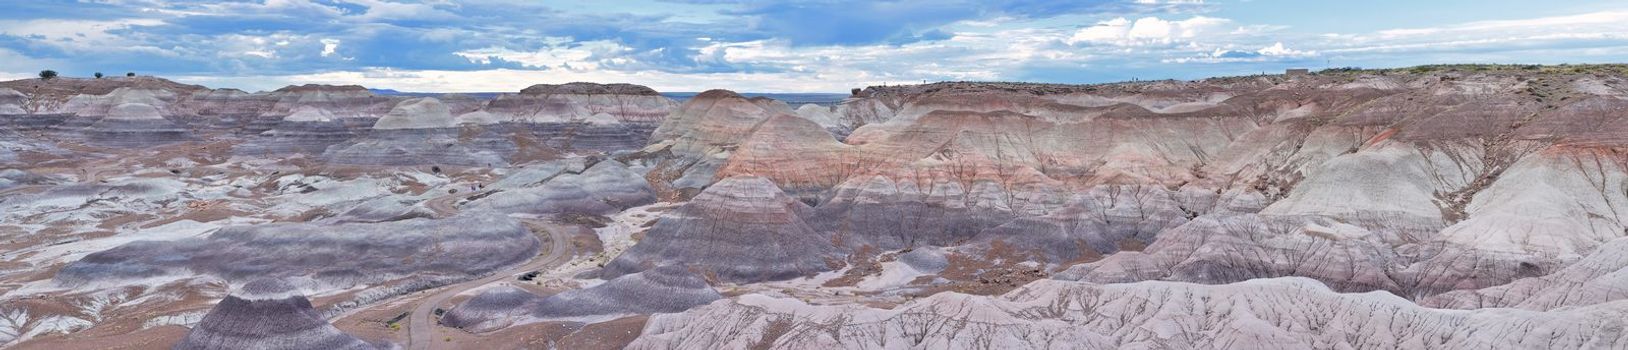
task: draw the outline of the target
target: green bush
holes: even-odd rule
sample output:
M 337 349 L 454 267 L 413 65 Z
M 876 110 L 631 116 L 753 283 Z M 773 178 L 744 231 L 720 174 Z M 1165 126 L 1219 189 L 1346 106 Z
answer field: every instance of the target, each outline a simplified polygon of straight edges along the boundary
M 48 80 L 53 79 L 58 77 L 58 73 L 53 70 L 43 70 L 39 73 L 39 77 L 43 80 Z
M 102 78 L 104 76 L 103 73 L 99 72 L 95 72 L 97 73 L 94 73 L 94 77 L 98 79 Z

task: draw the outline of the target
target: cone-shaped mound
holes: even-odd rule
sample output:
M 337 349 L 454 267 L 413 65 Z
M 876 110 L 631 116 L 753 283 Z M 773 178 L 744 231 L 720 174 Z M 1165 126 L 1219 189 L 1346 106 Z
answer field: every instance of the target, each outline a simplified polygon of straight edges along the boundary
M 376 122 L 374 130 L 422 129 L 451 128 L 455 126 L 454 120 L 448 107 L 435 98 L 419 98 L 401 102 L 387 114 Z
M 117 147 L 132 146 L 147 146 L 185 141 L 194 139 L 190 131 L 163 117 L 162 112 L 152 105 L 141 103 L 123 103 L 112 108 L 99 120 L 82 130 L 88 139 L 98 144 Z
M 327 110 L 314 107 L 302 106 L 293 113 L 285 117 L 271 129 L 261 133 L 255 138 L 237 147 L 237 152 L 243 154 L 275 154 L 290 153 L 321 154 L 330 146 L 344 142 L 355 136 L 354 132 Z
M 718 182 L 678 210 L 660 218 L 647 234 L 646 238 L 613 261 L 603 271 L 601 277 L 614 277 L 667 265 L 687 265 L 713 275 L 720 281 L 751 282 L 789 279 L 829 270 L 828 259 L 835 259 L 837 252 L 828 236 L 816 232 L 804 221 L 811 209 L 806 205 L 786 195 L 773 183 L 762 177 L 738 176 Z
M 342 332 L 328 323 L 293 285 L 280 279 L 259 279 L 246 284 L 215 306 L 173 349 L 337 349 L 356 350 L 389 348 L 369 343 Z

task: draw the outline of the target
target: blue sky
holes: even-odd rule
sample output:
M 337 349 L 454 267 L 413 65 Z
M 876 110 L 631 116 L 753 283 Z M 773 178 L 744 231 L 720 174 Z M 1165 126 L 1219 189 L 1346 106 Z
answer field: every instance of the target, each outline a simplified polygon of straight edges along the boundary
M 289 84 L 318 83 L 355 84 L 409 91 L 515 91 L 531 84 L 584 81 L 641 83 L 665 91 L 698 91 L 716 87 L 759 92 L 840 92 L 866 85 L 951 80 L 998 80 L 1087 83 L 1140 79 L 1186 79 L 1332 66 L 1390 67 L 1435 63 L 1592 63 L 1628 61 L 1628 1 L 1380 0 L 1353 2 L 1295 0 L 996 0 L 742 1 L 720 0 L 536 1 L 267 0 L 223 2 L 152 0 L 104 0 L 90 1 L 10 0 L 0 17 L 0 78 L 23 78 L 47 68 L 72 76 L 131 71 L 216 87 L 268 90 Z

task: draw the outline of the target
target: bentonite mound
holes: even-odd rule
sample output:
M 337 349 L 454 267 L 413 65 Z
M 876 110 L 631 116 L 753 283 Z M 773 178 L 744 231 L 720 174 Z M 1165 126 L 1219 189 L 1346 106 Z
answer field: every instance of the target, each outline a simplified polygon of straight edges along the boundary
M 137 241 L 89 255 L 64 267 L 54 278 L 59 284 L 76 286 L 102 282 L 177 275 L 187 276 L 205 274 L 233 281 L 247 280 L 258 277 L 310 277 L 321 285 L 342 289 L 407 277 L 451 276 L 473 278 L 525 260 L 535 255 L 542 245 L 526 228 L 513 219 L 489 213 L 465 213 L 455 217 L 437 220 L 415 219 L 378 223 L 351 223 L 330 225 L 311 223 L 287 223 L 225 227 L 205 238 L 170 241 Z
M 504 189 L 470 203 L 472 207 L 512 213 L 553 214 L 584 214 L 605 215 L 631 207 L 656 202 L 655 192 L 649 185 L 648 181 L 618 161 L 602 161 L 579 173 L 568 172 L 560 168 L 546 167 L 531 168 L 542 171 L 554 170 L 544 182 L 539 183 L 533 182 L 518 186 L 513 183 L 525 183 L 521 178 L 500 180 L 498 185 Z M 515 174 L 522 178 L 540 174 L 532 171 L 523 171 Z
M 23 115 L 28 113 L 23 107 L 27 102 L 28 96 L 15 90 L 4 88 L 0 88 L 0 116 L 5 116 L 9 117 Z
M 302 107 L 285 117 L 271 129 L 261 133 L 255 139 L 237 147 L 239 153 L 250 154 L 272 154 L 287 153 L 320 154 L 332 145 L 342 143 L 354 137 L 355 133 L 342 122 L 336 119 L 330 112 L 313 107 Z
M 540 84 L 529 87 L 516 94 L 504 94 L 488 102 L 483 110 L 516 121 L 535 123 L 568 123 L 581 121 L 595 114 L 607 114 L 621 122 L 646 132 L 660 123 L 677 103 L 644 86 L 625 84 L 570 83 L 561 85 Z
M 585 82 L 575 82 L 564 84 L 539 84 L 528 87 L 520 91 L 521 94 L 531 95 L 554 94 L 579 94 L 583 95 L 608 94 L 639 96 L 660 96 L 657 91 L 648 87 L 640 85 L 621 83 L 604 84 Z
M 124 103 L 113 107 L 98 121 L 81 131 L 92 141 L 100 144 L 112 146 L 145 146 L 185 141 L 194 139 L 189 130 L 165 118 L 157 108 L 151 105 L 139 103 Z
M 902 254 L 897 257 L 898 261 L 918 271 L 925 273 L 936 273 L 944 270 L 949 266 L 949 262 L 945 254 L 937 249 L 925 248 L 921 248 Z
M 505 142 L 473 142 L 463 139 L 449 108 L 434 98 L 419 98 L 402 102 L 375 123 L 371 132 L 357 140 L 332 146 L 322 156 L 331 162 L 347 164 L 376 165 L 391 165 L 395 166 L 433 164 L 490 167 L 507 166 L 505 155 L 514 153 L 514 144 Z
M 401 196 L 385 196 L 363 202 L 335 217 L 336 221 L 343 222 L 378 222 L 397 221 L 415 218 L 430 218 L 434 216 L 434 211 L 423 206 L 416 205 L 420 200 L 405 198 Z
M 1014 215 L 1009 211 L 998 208 L 960 203 L 943 204 L 953 198 L 964 198 L 965 192 L 956 184 L 946 184 L 933 188 L 920 188 L 912 181 L 893 181 L 884 177 L 856 178 L 837 190 L 832 199 L 815 209 L 815 219 L 810 222 L 820 232 L 833 235 L 845 246 L 853 248 L 869 247 L 885 250 L 902 249 L 917 246 L 946 246 L 970 238 L 987 229 L 995 227 L 1012 219 Z
M 374 130 L 417 129 L 436 129 L 451 128 L 455 126 L 454 120 L 449 108 L 437 99 L 433 98 L 420 98 L 402 102 L 374 124 Z
M 520 316 L 524 314 L 542 298 L 522 288 L 505 285 L 488 289 L 447 311 L 439 320 L 441 324 L 473 332 L 488 332 L 509 326 Z
M 651 138 L 655 141 L 668 141 L 673 143 L 672 149 L 675 154 L 690 156 L 702 156 L 717 152 L 727 146 L 737 144 L 744 140 L 756 126 L 774 116 L 783 114 L 796 115 L 785 103 L 764 99 L 750 99 L 728 90 L 709 90 L 693 97 L 671 113 L 661 127 L 655 130 Z
M 499 287 L 484 292 L 448 312 L 441 320 L 443 324 L 471 331 L 482 332 L 506 327 L 516 316 L 527 315 L 533 318 L 547 320 L 570 319 L 600 319 L 625 315 L 681 312 L 723 298 L 701 276 L 682 266 L 665 266 L 637 273 L 626 275 L 589 288 L 567 291 L 544 298 L 515 287 Z
M 342 349 L 347 350 L 390 349 L 396 346 L 372 344 L 344 333 L 331 325 L 312 306 L 308 299 L 293 285 L 281 279 L 259 279 L 247 283 L 221 301 L 173 348 L 178 350 L 251 349 L 271 350 L 280 349 Z
M 677 210 L 661 217 L 646 234 L 646 238 L 608 264 L 602 271 L 601 277 L 610 278 L 667 265 L 689 266 L 728 282 L 751 282 L 780 280 L 809 275 L 831 269 L 828 260 L 836 259 L 837 253 L 828 236 L 815 231 L 804 221 L 812 211 L 808 206 L 787 196 L 771 182 L 761 177 L 738 176 L 720 181 Z
M 267 98 L 275 102 L 262 115 L 273 116 L 287 116 L 302 106 L 314 107 L 334 113 L 336 117 L 343 119 L 353 119 L 370 120 L 378 118 L 391 110 L 402 99 L 376 95 L 364 87 L 353 85 L 336 86 L 330 85 L 305 84 L 305 85 L 284 87 L 267 94 Z
M 539 318 L 563 318 L 596 315 L 640 314 L 667 313 L 679 312 L 720 299 L 721 295 L 710 286 L 703 277 L 683 266 L 671 265 L 619 277 L 590 288 L 564 292 L 541 300 L 531 314 Z

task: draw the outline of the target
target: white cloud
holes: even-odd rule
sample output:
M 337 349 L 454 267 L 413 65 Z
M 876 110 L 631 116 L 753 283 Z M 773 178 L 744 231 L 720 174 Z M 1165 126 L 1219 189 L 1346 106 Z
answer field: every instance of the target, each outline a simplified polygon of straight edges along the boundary
M 480 49 L 460 51 L 455 54 L 477 64 L 492 64 L 496 60 L 516 63 L 531 68 L 582 70 L 596 70 L 605 66 L 630 64 L 633 60 L 625 56 L 634 49 L 613 41 L 602 40 L 577 42 L 570 38 L 548 38 L 546 47 L 531 51 L 520 51 L 502 47 L 491 47 Z
M 336 54 L 337 48 L 342 42 L 341 40 L 324 38 L 319 41 L 323 44 L 323 48 L 320 54 L 323 57 L 328 57 Z
M 132 46 L 132 43 L 111 32 L 137 27 L 162 25 L 166 22 L 155 19 L 129 19 L 106 21 L 46 19 L 36 20 L 0 20 L 0 34 L 28 38 L 35 38 L 34 42 L 50 45 L 69 51 L 102 51 Z
M 1184 41 L 1190 41 L 1205 36 L 1223 34 L 1236 30 L 1231 25 L 1232 21 L 1227 19 L 1199 16 L 1183 20 L 1167 20 L 1156 17 L 1145 17 L 1132 21 L 1122 17 L 1100 22 L 1091 27 L 1081 29 L 1068 39 L 1069 44 L 1088 43 L 1128 46 L 1158 44 L 1168 44 Z
M 1584 14 L 1512 20 L 1482 21 L 1434 27 L 1392 29 L 1363 34 L 1334 34 L 1320 37 L 1324 53 L 1347 55 L 1386 55 L 1393 56 L 1406 53 L 1438 53 L 1457 52 L 1461 55 L 1546 48 L 1554 50 L 1599 48 L 1628 46 L 1628 12 L 1596 12 Z M 1548 59 L 1551 57 L 1535 57 L 1539 59 Z
M 216 87 L 230 87 L 266 91 L 288 85 L 312 83 L 331 84 L 356 84 L 370 87 L 421 92 L 513 92 L 534 84 L 547 83 L 565 83 L 579 81 L 608 82 L 622 82 L 646 85 L 661 91 L 702 91 L 715 88 L 759 92 L 846 92 L 849 88 L 880 84 L 883 80 L 856 81 L 833 77 L 826 79 L 811 79 L 803 73 L 677 73 L 651 71 L 634 72 L 601 70 L 585 71 L 560 70 L 556 71 L 503 69 L 469 71 L 368 69 L 368 70 L 273 76 L 186 76 L 174 77 L 178 81 Z
M 359 18 L 364 19 L 416 20 L 433 19 L 451 19 L 459 17 L 449 12 L 435 8 L 435 4 L 411 3 L 405 3 L 374 0 L 348 0 L 348 2 L 366 7 L 365 11 Z
M 1308 56 L 1315 55 L 1316 53 L 1312 51 L 1305 51 L 1290 49 L 1286 47 L 1282 42 L 1278 42 L 1273 45 L 1255 51 L 1262 56 L 1275 57 Z
M 1244 51 L 1225 49 L 1217 49 L 1211 52 L 1192 57 L 1167 58 L 1160 61 L 1166 63 L 1226 63 L 1249 62 L 1267 62 L 1316 56 L 1317 52 L 1313 51 L 1297 50 L 1286 47 L 1281 41 L 1272 45 L 1251 51 Z

